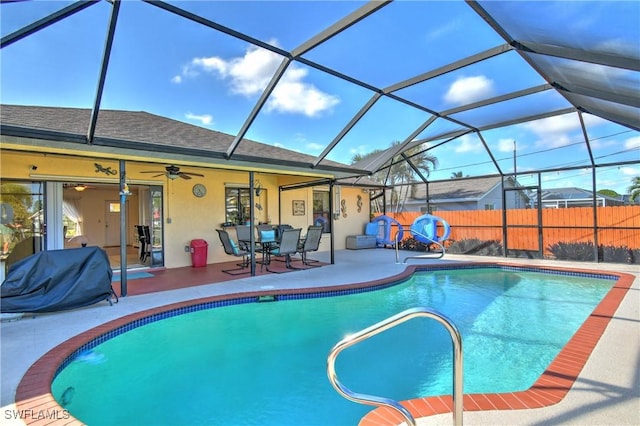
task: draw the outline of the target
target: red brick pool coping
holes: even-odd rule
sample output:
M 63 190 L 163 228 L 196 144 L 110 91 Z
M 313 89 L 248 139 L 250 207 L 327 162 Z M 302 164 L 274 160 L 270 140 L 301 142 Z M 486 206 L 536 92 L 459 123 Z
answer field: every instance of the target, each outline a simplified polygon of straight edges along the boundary
M 619 277 L 616 283 L 539 378 L 528 390 L 519 392 L 494 394 L 464 394 L 463 399 L 463 411 L 502 410 L 535 409 L 553 405 L 561 401 L 567 394 L 580 373 L 634 280 L 634 275 L 620 273 L 607 273 Z M 400 402 L 415 419 L 445 413 L 451 413 L 453 409 L 453 400 L 450 395 L 414 399 Z M 358 426 L 379 426 L 398 425 L 406 420 L 396 411 L 385 406 L 373 410 L 363 417 Z M 593 271 L 569 269 L 573 272 L 598 273 Z M 564 270 L 568 269 L 544 267 L 543 269 Z
M 267 295 L 300 294 L 365 288 L 394 282 L 408 278 L 417 270 L 462 267 L 458 264 L 440 264 L 427 267 L 423 265 L 411 265 L 403 272 L 394 276 L 368 282 L 337 286 L 298 289 L 266 290 L 222 295 L 185 301 L 145 310 L 115 319 L 73 337 L 47 352 L 30 367 L 21 380 L 16 391 L 16 416 L 29 425 L 79 425 L 83 424 L 57 403 L 51 393 L 51 386 L 57 369 L 77 348 L 114 329 L 145 317 L 197 304 L 247 297 L 255 297 Z M 571 388 L 634 280 L 634 275 L 616 272 L 607 272 L 603 274 L 619 277 L 616 283 L 533 386 L 526 391 L 500 394 L 465 394 L 463 399 L 464 411 L 531 409 L 553 405 L 562 400 Z M 436 396 L 409 400 L 401 402 L 415 418 L 426 417 L 452 411 L 453 403 L 451 396 Z M 370 411 L 360 422 L 360 426 L 380 426 L 396 425 L 404 421 L 399 413 L 385 406 Z M 499 266 L 549 270 L 591 274 L 601 274 L 597 271 L 550 267 L 534 267 L 527 265 L 475 262 L 463 266 Z

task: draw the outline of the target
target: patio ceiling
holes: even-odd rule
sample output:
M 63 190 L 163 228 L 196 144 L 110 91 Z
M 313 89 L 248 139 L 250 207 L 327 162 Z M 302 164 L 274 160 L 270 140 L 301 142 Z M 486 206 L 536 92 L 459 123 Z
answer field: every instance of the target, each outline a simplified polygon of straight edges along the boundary
M 203 117 L 187 111 L 219 108 L 220 101 L 229 105 L 208 128 L 233 136 L 225 146 L 200 144 L 191 154 L 198 156 L 203 148 L 217 152 L 216 161 L 236 161 L 246 154 L 241 148 L 256 141 L 306 153 L 297 166 L 303 169 L 334 170 L 337 163 L 349 164 L 355 152 L 379 151 L 353 167 L 357 174 L 377 172 L 395 158 L 411 162 L 411 155 L 398 156 L 415 147 L 438 158 L 441 164 L 464 150 L 478 150 L 473 162 L 453 161 L 455 170 L 469 176 L 515 173 L 516 139 L 522 144 L 518 168 L 533 171 L 639 164 L 640 160 L 640 2 L 417 1 L 326 2 L 116 1 L 2 3 L 2 86 L 19 84 L 11 77 L 21 66 L 12 63 L 19 49 L 34 49 L 34 62 L 25 64 L 36 88 L 40 72 L 58 73 L 61 88 L 43 88 L 47 96 L 25 86 L 22 97 L 3 96 L 3 103 L 90 108 L 91 114 L 84 133 L 87 145 L 94 143 L 102 109 L 140 110 L 187 122 Z M 68 52 L 54 64 L 38 64 L 37 51 L 70 42 Z M 265 72 L 244 80 L 236 78 L 251 56 L 261 56 Z M 183 49 L 191 60 L 167 71 L 165 59 Z M 94 89 L 69 96 L 72 79 L 89 80 Z M 69 29 L 93 42 L 94 50 L 65 38 Z M 82 56 L 82 71 L 65 67 L 71 59 L 68 55 Z M 446 178 L 452 169 L 433 170 L 431 178 Z M 216 77 L 201 85 L 193 83 L 204 73 Z M 304 91 L 309 97 L 289 97 L 292 90 Z M 504 145 L 510 140 L 513 144 L 513 157 Z M 197 103 L 184 93 L 198 92 Z M 295 135 L 305 142 L 296 146 Z M 172 72 L 174 86 L 167 87 Z M 188 140 L 183 154 L 189 154 Z

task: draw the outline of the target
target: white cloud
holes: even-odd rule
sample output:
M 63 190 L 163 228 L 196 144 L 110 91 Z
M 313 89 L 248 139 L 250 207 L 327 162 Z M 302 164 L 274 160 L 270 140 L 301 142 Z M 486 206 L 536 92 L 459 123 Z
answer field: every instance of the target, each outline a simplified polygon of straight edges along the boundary
M 570 142 L 568 133 L 580 129 L 580 123 L 577 115 L 572 113 L 563 115 L 550 117 L 523 124 L 523 127 L 537 135 L 539 139 L 536 143 L 539 147 L 551 147 L 549 148 L 564 146 Z
M 460 28 L 461 21 L 459 19 L 455 19 L 435 28 L 431 29 L 426 35 L 427 41 L 433 41 L 441 38 L 456 31 Z
M 513 152 L 514 146 L 514 140 L 512 139 L 500 139 L 498 143 L 498 151 L 501 152 Z M 516 149 L 518 149 L 518 146 L 516 141 Z
M 209 125 L 213 123 L 213 118 L 211 115 L 207 114 L 199 115 L 191 113 L 186 113 L 185 116 L 188 119 L 194 121 L 198 121 L 202 124 L 205 125 Z
M 309 142 L 306 146 L 307 149 L 304 151 L 307 153 L 314 153 L 319 154 L 324 148 L 325 147 L 321 144 L 312 142 Z
M 624 144 L 625 150 L 640 149 L 640 136 L 636 136 L 625 140 Z
M 467 153 L 486 152 L 486 151 L 483 145 L 476 137 L 472 137 L 469 135 L 464 135 L 457 139 L 460 143 L 455 145 L 455 153 Z
M 194 78 L 199 75 L 198 68 L 193 66 L 191 63 L 182 67 L 181 74 L 172 77 L 171 82 L 175 84 L 181 84 L 185 78 Z
M 577 113 L 572 113 L 550 117 L 522 124 L 524 128 L 534 133 L 539 138 L 536 142 L 536 146 L 540 148 L 554 148 L 563 146 L 583 140 L 580 122 Z M 583 114 L 583 118 L 585 125 L 588 129 L 608 122 L 597 116 L 589 114 Z M 605 146 L 605 143 L 601 141 L 592 141 L 592 147 L 596 148 Z M 580 132 L 577 136 L 575 132 Z
M 352 157 L 356 155 L 365 155 L 369 154 L 372 150 L 370 146 L 366 145 L 359 145 L 357 146 L 349 149 L 349 152 L 351 156 Z
M 445 95 L 445 101 L 452 104 L 458 104 L 462 105 L 466 104 L 490 97 L 494 94 L 493 81 L 483 76 L 476 76 L 472 77 L 462 77 L 457 79 L 451 86 Z
M 324 148 L 324 145 L 320 144 L 316 142 L 309 141 L 304 133 L 295 133 L 295 141 L 296 145 L 300 147 L 304 147 L 302 150 L 296 149 L 298 152 L 302 152 L 306 154 L 313 155 L 319 154 Z
M 250 46 L 242 57 L 231 58 L 227 60 L 220 57 L 204 57 L 194 58 L 183 70 L 181 76 L 185 78 L 198 76 L 201 71 L 218 77 L 229 82 L 232 93 L 250 97 L 258 96 L 266 87 L 282 61 L 282 56 L 256 46 Z M 338 97 L 324 92 L 313 85 L 304 81 L 308 74 L 307 70 L 291 64 L 272 93 L 266 105 L 266 110 L 288 113 L 300 113 L 310 117 L 316 117 L 329 110 L 340 102 Z
M 640 169 L 636 167 L 635 167 L 624 166 L 620 168 L 620 171 L 623 175 L 628 176 L 636 176 L 640 175 Z

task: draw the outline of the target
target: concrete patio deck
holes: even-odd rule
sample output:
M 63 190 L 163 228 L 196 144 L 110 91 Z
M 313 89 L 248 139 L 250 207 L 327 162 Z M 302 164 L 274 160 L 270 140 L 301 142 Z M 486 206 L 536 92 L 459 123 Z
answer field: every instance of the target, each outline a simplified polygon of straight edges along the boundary
M 76 310 L 49 314 L 28 315 L 17 321 L 3 322 L 0 329 L 1 344 L 0 355 L 2 379 L 0 402 L 2 406 L 1 425 L 24 424 L 15 417 L 15 393 L 21 379 L 32 364 L 48 351 L 73 336 L 113 319 L 144 310 L 176 302 L 218 295 L 275 288 L 304 288 L 372 281 L 401 273 L 408 265 L 395 263 L 394 250 L 371 249 L 338 251 L 335 256 L 336 264 L 282 275 L 272 274 L 241 278 L 229 281 L 125 297 L 113 306 L 103 303 Z M 551 261 L 446 255 L 442 260 L 429 260 L 428 263 L 475 262 L 492 262 L 585 269 L 601 272 L 622 272 L 635 275 L 635 280 L 568 395 L 559 403 L 551 407 L 525 410 L 464 412 L 464 424 L 519 425 L 573 424 L 588 425 L 640 425 L 640 273 L 636 265 L 555 262 Z M 419 419 L 419 425 L 451 424 L 451 414 Z M 329 261 L 328 253 L 316 253 L 314 258 L 325 262 Z M 424 260 L 409 260 L 407 264 L 425 264 Z M 401 253 L 401 259 L 410 253 Z

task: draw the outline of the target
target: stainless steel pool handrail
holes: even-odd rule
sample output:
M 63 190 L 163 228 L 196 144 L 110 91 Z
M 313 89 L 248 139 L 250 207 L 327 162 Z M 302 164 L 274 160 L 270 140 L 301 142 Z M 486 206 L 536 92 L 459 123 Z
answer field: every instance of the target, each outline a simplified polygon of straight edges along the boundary
M 339 381 L 335 369 L 335 360 L 341 351 L 362 341 L 413 318 L 421 316 L 436 320 L 446 328 L 451 337 L 453 345 L 453 423 L 457 426 L 463 425 L 463 373 L 462 340 L 461 335 L 456 326 L 444 315 L 436 311 L 423 307 L 414 307 L 406 310 L 348 336 L 339 342 L 330 350 L 327 361 L 327 372 L 329 380 L 336 391 L 346 399 L 359 403 L 377 406 L 386 406 L 399 412 L 405 419 L 409 425 L 416 425 L 415 419 L 408 410 L 396 401 L 388 398 L 353 392 Z
M 404 258 L 403 263 L 406 263 L 407 259 L 438 259 L 442 258 L 445 254 L 445 247 L 438 242 L 419 232 L 409 229 L 407 230 L 413 234 L 416 234 L 424 238 L 434 244 L 440 247 L 440 252 L 438 257 L 434 256 L 416 255 L 408 256 Z M 399 234 L 399 230 L 395 235 L 395 244 L 396 264 L 400 263 L 399 260 L 399 242 L 398 238 Z M 402 227 L 403 232 L 406 230 Z

